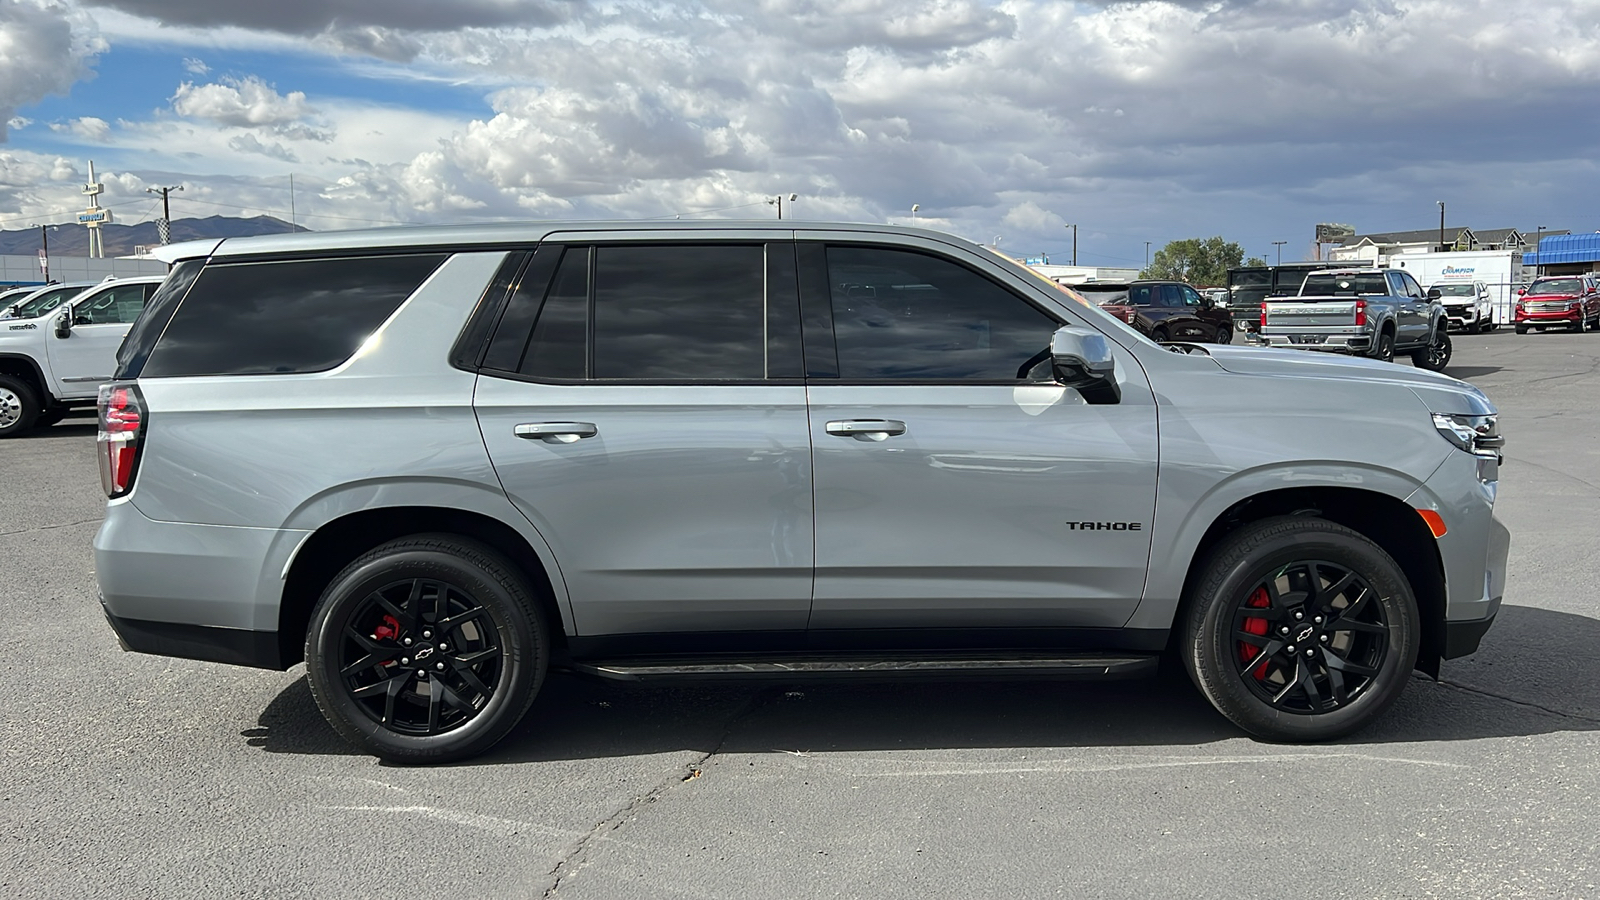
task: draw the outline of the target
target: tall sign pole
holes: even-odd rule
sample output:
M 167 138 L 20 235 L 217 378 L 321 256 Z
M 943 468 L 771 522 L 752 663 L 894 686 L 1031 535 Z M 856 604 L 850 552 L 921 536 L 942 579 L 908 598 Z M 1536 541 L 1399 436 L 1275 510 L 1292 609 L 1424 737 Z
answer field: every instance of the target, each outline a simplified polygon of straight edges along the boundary
M 80 191 L 89 197 L 89 207 L 77 215 L 78 222 L 89 229 L 89 258 L 104 258 L 104 248 L 103 237 L 100 232 L 101 226 L 112 223 L 111 211 L 100 207 L 98 197 L 104 190 L 104 185 L 96 181 L 93 160 L 88 163 L 89 180 Z

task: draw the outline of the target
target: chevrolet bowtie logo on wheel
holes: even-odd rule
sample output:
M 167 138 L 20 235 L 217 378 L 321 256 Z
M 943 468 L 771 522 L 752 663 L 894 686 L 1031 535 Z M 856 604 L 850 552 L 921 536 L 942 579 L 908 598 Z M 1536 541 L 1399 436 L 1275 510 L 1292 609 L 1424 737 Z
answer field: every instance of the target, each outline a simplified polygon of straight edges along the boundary
M 1308 641 L 1315 631 L 1314 625 L 1306 625 L 1296 636 L 1296 642 L 1301 643 Z
M 433 654 L 434 650 L 431 646 L 423 646 L 415 651 L 415 658 L 419 661 L 423 660 L 429 657 Z

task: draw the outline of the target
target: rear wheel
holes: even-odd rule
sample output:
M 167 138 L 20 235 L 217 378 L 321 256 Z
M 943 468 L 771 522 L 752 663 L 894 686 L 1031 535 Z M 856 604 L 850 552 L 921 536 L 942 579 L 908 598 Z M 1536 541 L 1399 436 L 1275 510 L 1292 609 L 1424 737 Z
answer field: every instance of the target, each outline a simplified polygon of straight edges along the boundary
M 41 411 L 39 400 L 33 388 L 27 383 L 13 376 L 0 375 L 0 439 L 20 436 L 34 427 Z
M 1224 540 L 1213 553 L 1192 596 L 1186 598 L 1183 657 L 1192 679 L 1217 709 L 1245 731 L 1270 740 L 1324 740 L 1351 733 L 1376 719 L 1400 696 L 1417 656 L 1420 640 L 1418 613 L 1410 586 L 1392 558 L 1363 535 L 1322 519 L 1282 516 L 1250 524 Z
M 1233 328 L 1229 326 L 1219 326 L 1217 330 L 1216 343 L 1225 345 L 1230 344 L 1233 332 Z
M 311 618 L 306 645 L 307 668 L 313 695 L 328 721 L 340 735 L 369 752 L 394 762 L 427 763 L 462 759 L 487 750 L 519 722 L 536 695 L 548 665 L 549 635 L 526 584 L 513 565 L 482 544 L 451 535 L 420 535 L 389 542 L 363 555 L 340 572 L 327 587 Z
M 1413 363 L 1416 367 L 1436 372 L 1441 371 L 1449 364 L 1453 351 L 1452 340 L 1446 330 L 1440 328 L 1435 330 L 1432 338 L 1426 348 L 1414 352 L 1411 356 Z
M 1384 331 L 1379 336 L 1375 354 L 1375 358 L 1387 362 L 1392 362 L 1394 358 L 1394 336 L 1392 332 Z
M 1152 340 L 1159 342 L 1166 342 L 1170 339 L 1167 330 L 1164 326 L 1159 326 L 1152 331 L 1151 336 Z

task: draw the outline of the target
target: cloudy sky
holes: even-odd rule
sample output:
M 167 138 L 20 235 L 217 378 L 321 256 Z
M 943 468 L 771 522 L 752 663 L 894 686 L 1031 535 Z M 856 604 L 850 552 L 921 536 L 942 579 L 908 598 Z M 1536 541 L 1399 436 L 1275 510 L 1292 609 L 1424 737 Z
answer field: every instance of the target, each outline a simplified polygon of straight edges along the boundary
M 1347 222 L 1364 231 L 1435 227 L 1442 199 L 1451 225 L 1600 229 L 1600 0 L 1190 0 L 1106 3 L 1041 0 L 675 0 L 0 0 L 0 228 L 71 219 L 92 157 L 120 222 L 159 216 L 145 186 L 183 184 L 173 216 L 290 214 L 292 173 L 297 220 L 319 230 L 381 224 L 525 218 L 773 216 L 765 197 L 798 193 L 784 214 L 798 219 L 910 222 L 913 203 L 920 223 L 1063 263 L 1077 222 L 1080 263 L 1140 265 L 1148 242 L 1221 234 L 1264 257 L 1283 239 L 1285 260 L 1307 254 L 1315 222 Z

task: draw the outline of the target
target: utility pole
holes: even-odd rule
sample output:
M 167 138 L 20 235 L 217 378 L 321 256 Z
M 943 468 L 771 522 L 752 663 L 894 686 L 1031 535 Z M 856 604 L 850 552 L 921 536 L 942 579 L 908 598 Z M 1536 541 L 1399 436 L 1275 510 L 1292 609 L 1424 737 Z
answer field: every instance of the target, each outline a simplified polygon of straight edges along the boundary
M 296 219 L 294 178 L 292 173 L 288 175 L 289 181 L 289 188 L 291 208 L 291 232 L 298 231 Z
M 1443 252 L 1449 249 L 1445 241 L 1445 209 L 1446 205 L 1444 201 L 1440 200 L 1436 203 L 1439 207 L 1440 215 L 1439 235 L 1440 251 Z
M 777 218 L 781 221 L 784 198 L 781 194 L 767 199 L 768 205 L 776 205 L 777 211 Z M 791 193 L 787 198 L 790 202 L 797 200 L 797 194 Z
M 1071 228 L 1073 233 L 1072 244 L 1072 249 L 1071 264 L 1077 267 L 1077 232 L 1078 226 L 1075 224 L 1067 224 L 1065 227 Z
M 1535 273 L 1536 277 L 1543 274 L 1541 267 L 1542 232 L 1546 227 L 1541 225 L 1537 227 L 1535 249 L 1534 253 L 1535 257 Z
M 1288 242 L 1280 239 L 1279 241 L 1273 241 L 1276 251 L 1276 264 L 1281 266 L 1281 247 Z
M 174 190 L 181 191 L 185 188 L 181 185 L 161 187 L 146 187 L 146 193 L 160 193 L 163 209 L 163 216 L 158 222 L 158 229 L 159 241 L 161 245 L 167 245 L 171 243 L 171 221 L 170 216 L 169 193 Z
M 1144 241 L 1145 249 L 1145 269 L 1148 270 L 1150 263 L 1149 261 L 1151 241 Z

